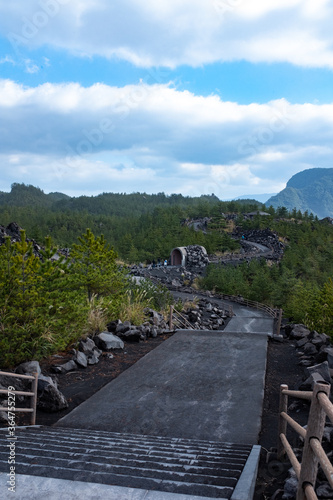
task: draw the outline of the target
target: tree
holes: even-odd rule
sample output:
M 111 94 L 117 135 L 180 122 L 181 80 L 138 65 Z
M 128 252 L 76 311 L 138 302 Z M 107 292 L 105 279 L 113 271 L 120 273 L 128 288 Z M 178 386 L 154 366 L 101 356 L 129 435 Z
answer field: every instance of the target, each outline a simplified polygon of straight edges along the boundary
M 307 312 L 308 324 L 313 328 L 320 332 L 324 332 L 332 335 L 333 329 L 333 280 L 330 278 L 317 293 L 312 295 L 312 299 L 311 304 Z
M 51 260 L 54 251 L 50 238 L 46 243 L 46 248 L 43 254 L 43 260 L 34 254 L 32 243 L 26 241 L 25 231 L 21 231 L 21 238 L 20 242 L 12 243 L 8 237 L 4 245 L 0 246 L 0 278 L 2 285 L 0 293 L 0 364 L 4 366 L 10 366 L 28 359 L 32 357 L 39 358 L 57 350 L 64 349 L 70 342 L 80 329 L 84 320 L 84 304 L 78 300 L 78 294 L 74 291 L 66 289 L 64 285 L 66 281 L 66 267 L 62 260 L 58 261 Z
M 86 233 L 79 237 L 79 244 L 74 244 L 70 256 L 70 264 L 69 268 L 71 276 L 71 285 L 76 289 L 83 289 L 87 292 L 89 302 L 94 294 L 100 295 L 117 294 L 123 290 L 124 284 L 124 274 L 120 270 L 116 262 L 117 255 L 113 248 L 110 249 L 102 234 L 100 237 L 95 237 L 89 228 Z
M 279 206 L 276 211 L 277 216 L 283 218 L 284 218 L 288 217 L 289 213 L 286 207 L 284 206 Z

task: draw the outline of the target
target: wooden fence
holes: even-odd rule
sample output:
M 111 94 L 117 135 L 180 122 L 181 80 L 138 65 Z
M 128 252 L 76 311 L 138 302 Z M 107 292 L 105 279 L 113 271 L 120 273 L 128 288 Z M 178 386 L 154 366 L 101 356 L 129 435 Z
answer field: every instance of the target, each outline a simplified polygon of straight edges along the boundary
M 314 489 L 316 481 L 319 462 L 323 470 L 331 487 L 333 488 L 333 467 L 324 450 L 321 444 L 322 437 L 327 415 L 333 423 L 333 406 L 329 399 L 330 389 L 330 384 L 320 380 L 314 384 L 314 391 L 295 391 L 289 390 L 287 385 L 281 385 L 280 390 L 279 425 L 278 459 L 281 459 L 286 453 L 295 471 L 298 481 L 298 487 L 296 500 L 317 500 L 317 496 Z M 289 396 L 296 398 L 309 400 L 311 403 L 308 421 L 306 429 L 301 426 L 287 414 Z M 297 459 L 290 445 L 286 436 L 287 428 L 288 423 L 304 440 L 304 446 L 301 464 Z
M 169 327 L 170 331 L 171 330 L 175 327 L 181 328 L 184 329 L 194 329 L 193 325 L 191 324 L 185 316 L 176 310 L 175 311 L 174 306 L 170 306 Z
M 225 300 L 235 302 L 240 304 L 246 307 L 250 307 L 265 311 L 267 313 L 272 317 L 277 318 L 278 316 L 282 311 L 278 309 L 273 308 L 265 304 L 263 304 L 259 302 L 246 299 L 240 296 L 237 296 L 222 294 L 219 295 Z
M 4 372 L 0 371 L 0 375 L 3 375 L 15 379 L 22 379 L 31 381 L 31 391 L 20 391 L 5 389 L 0 389 L 0 394 L 6 394 L 9 398 L 13 393 L 13 395 L 26 396 L 31 398 L 31 403 L 29 408 L 20 408 L 16 407 L 16 404 L 10 405 L 6 407 L 0 407 L 0 411 L 11 412 L 22 412 L 31 413 L 30 425 L 35 425 L 36 421 L 37 390 L 38 380 L 38 374 L 36 373 L 32 375 L 21 375 L 9 372 Z
M 236 296 L 223 294 L 220 296 L 225 300 L 235 302 L 246 307 L 256 308 L 256 309 L 264 311 L 276 320 L 275 326 L 274 330 L 276 335 L 280 334 L 283 311 L 282 309 L 273 308 L 265 304 L 259 302 L 246 299 L 240 296 Z

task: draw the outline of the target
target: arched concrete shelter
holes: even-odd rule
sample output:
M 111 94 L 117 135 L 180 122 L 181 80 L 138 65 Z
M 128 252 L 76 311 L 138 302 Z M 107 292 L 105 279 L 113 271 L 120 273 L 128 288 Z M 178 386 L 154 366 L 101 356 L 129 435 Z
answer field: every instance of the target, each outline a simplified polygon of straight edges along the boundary
M 186 263 L 187 254 L 186 247 L 175 247 L 171 252 L 171 265 L 176 266 L 181 266 L 185 267 Z

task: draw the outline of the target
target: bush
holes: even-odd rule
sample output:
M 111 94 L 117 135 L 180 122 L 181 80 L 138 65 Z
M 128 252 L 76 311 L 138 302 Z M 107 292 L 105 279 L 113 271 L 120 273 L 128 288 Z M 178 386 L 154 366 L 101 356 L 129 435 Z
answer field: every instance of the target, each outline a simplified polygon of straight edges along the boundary
M 131 297 L 136 300 L 140 300 L 148 305 L 152 308 L 158 310 L 164 310 L 168 309 L 173 302 L 173 297 L 167 288 L 160 283 L 156 284 L 151 281 L 147 279 L 141 279 L 138 283 L 133 279 L 129 281 L 129 288 Z

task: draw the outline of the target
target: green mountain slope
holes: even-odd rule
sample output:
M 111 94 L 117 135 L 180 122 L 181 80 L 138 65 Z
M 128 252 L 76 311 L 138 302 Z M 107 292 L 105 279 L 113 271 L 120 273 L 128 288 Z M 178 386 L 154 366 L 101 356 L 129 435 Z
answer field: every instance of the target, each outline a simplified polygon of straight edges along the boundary
M 98 215 L 111 216 L 139 216 L 143 214 L 151 213 L 157 208 L 178 207 L 182 209 L 191 209 L 196 210 L 194 216 L 200 215 L 200 207 L 203 212 L 206 207 L 211 207 L 219 203 L 219 199 L 214 194 L 210 195 L 203 195 L 199 197 L 191 197 L 178 194 L 167 195 L 162 192 L 157 194 L 135 193 L 128 194 L 122 193 L 105 193 L 95 196 L 87 196 L 71 197 L 59 192 L 53 192 L 46 195 L 40 188 L 29 185 L 14 183 L 11 187 L 11 192 L 0 192 L 0 206 L 39 208 L 51 209 L 55 212 L 78 212 Z
M 32 206 L 39 207 L 50 207 L 53 203 L 52 199 L 39 188 L 29 185 L 14 183 L 11 187 L 11 193 L 4 192 L 0 192 L 0 205 L 14 206 L 21 207 L 28 207 Z
M 266 202 L 266 207 L 271 205 L 275 208 L 281 206 L 285 206 L 289 211 L 295 208 L 298 210 L 311 212 L 320 218 L 329 217 L 333 217 L 333 168 L 313 168 L 298 173 L 291 178 L 288 182 L 286 188 L 276 195 L 272 197 Z

